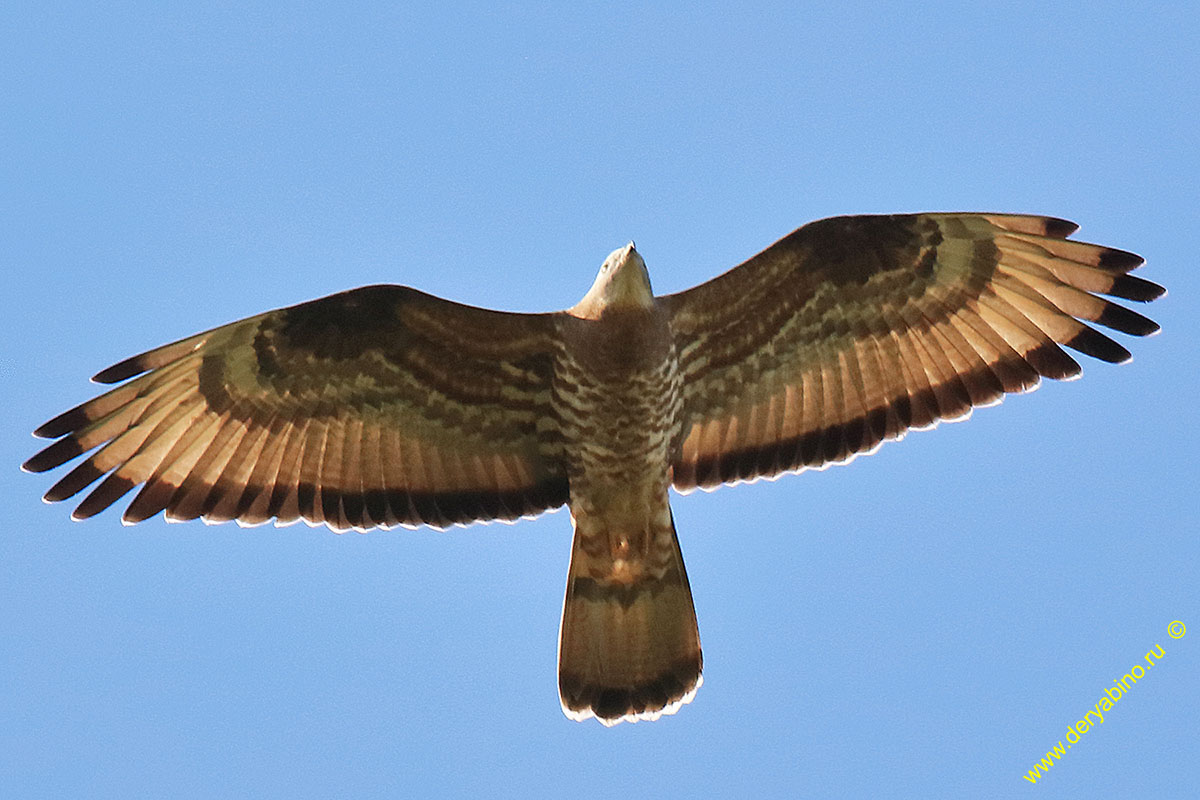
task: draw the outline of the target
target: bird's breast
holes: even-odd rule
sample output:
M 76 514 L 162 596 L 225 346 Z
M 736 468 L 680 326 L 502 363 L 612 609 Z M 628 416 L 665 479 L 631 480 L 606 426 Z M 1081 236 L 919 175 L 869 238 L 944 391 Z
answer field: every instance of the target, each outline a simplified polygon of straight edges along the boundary
M 677 355 L 665 317 L 654 313 L 621 315 L 615 319 L 568 321 L 562 336 L 562 349 L 555 363 L 554 401 L 567 450 L 573 490 L 586 485 L 600 490 L 628 491 L 637 486 L 665 487 L 669 465 L 681 434 L 682 384 Z

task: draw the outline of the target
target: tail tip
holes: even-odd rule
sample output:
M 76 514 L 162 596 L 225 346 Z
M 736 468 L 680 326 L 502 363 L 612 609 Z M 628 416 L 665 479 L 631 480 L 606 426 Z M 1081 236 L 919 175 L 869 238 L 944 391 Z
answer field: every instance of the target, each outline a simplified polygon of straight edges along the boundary
M 598 685 L 567 674 L 560 675 L 560 698 L 564 715 L 573 720 L 582 721 L 593 718 L 608 728 L 623 722 L 653 721 L 663 716 L 673 715 L 693 700 L 703 681 L 699 660 L 688 664 L 681 664 L 654 680 L 636 686 L 616 687 Z

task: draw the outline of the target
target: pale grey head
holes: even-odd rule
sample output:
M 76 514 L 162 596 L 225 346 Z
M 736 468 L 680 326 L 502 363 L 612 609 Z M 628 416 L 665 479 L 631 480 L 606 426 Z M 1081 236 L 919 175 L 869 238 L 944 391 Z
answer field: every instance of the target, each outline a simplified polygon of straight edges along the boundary
M 571 311 L 575 316 L 595 318 L 609 310 L 619 309 L 626 310 L 643 309 L 647 310 L 653 307 L 654 297 L 645 263 L 636 250 L 634 243 L 630 242 L 624 247 L 612 252 L 603 263 L 590 290 Z

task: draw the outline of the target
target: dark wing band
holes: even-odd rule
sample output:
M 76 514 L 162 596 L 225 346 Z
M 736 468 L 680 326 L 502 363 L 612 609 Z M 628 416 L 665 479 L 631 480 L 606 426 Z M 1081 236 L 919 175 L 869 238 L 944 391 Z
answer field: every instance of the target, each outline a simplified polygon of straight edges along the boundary
M 29 459 L 23 468 L 40 473 L 99 447 L 47 492 L 48 502 L 67 499 L 107 475 L 74 511 L 74 518 L 85 518 L 107 508 L 140 483 L 145 485 L 123 515 L 126 522 L 140 521 L 165 510 L 169 519 L 237 520 L 245 524 L 304 520 L 336 529 L 449 524 L 532 515 L 567 502 L 561 443 L 549 405 L 555 346 L 551 315 L 506 314 L 452 303 L 406 287 L 371 286 L 252 317 L 147 352 L 102 371 L 94 379 L 102 383 L 128 382 L 45 423 L 35 435 L 59 440 Z
M 1102 294 L 1145 302 L 1162 295 L 1162 287 L 1127 274 L 1143 262 L 1135 254 L 1065 239 L 1078 227 L 1066 220 L 990 213 L 834 217 L 806 225 L 728 273 L 693 289 L 663 298 L 670 312 L 685 377 L 685 436 L 674 469 L 674 485 L 681 490 L 741 481 L 845 461 L 909 430 L 964 416 L 975 406 L 997 403 L 1005 393 L 1028 391 L 1043 377 L 1065 379 L 1079 375 L 1080 367 L 1059 345 L 1114 363 L 1129 359 L 1128 350 L 1081 320 L 1142 337 L 1159 329 L 1148 318 L 1096 296 Z

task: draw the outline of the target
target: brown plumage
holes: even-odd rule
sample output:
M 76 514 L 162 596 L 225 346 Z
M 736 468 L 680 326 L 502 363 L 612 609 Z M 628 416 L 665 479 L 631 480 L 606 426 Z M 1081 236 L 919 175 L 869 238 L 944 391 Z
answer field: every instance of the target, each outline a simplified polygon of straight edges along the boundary
M 1080 369 L 1062 346 L 1111 363 L 1129 359 L 1128 351 L 1087 322 L 1141 337 L 1157 331 L 1156 323 L 1099 295 L 1144 302 L 1162 295 L 1162 287 L 1127 274 L 1143 262 L 1131 253 L 1066 239 L 1077 226 L 1054 218 L 995 214 L 921 214 L 832 218 L 806 225 L 715 280 L 678 294 L 654 298 L 642 259 L 630 245 L 610 255 L 588 294 L 573 309 L 551 314 L 514 314 L 464 306 L 400 286 L 365 287 L 242 320 L 127 359 L 94 377 L 120 386 L 45 423 L 34 434 L 57 440 L 25 462 L 25 469 L 39 473 L 88 455 L 45 494 L 48 501 L 62 501 L 101 481 L 76 508 L 75 519 L 93 516 L 141 485 L 122 518 L 131 524 L 165 511 L 168 519 L 324 524 L 336 530 L 511 520 L 569 504 L 576 529 L 560 641 L 560 695 L 567 715 L 610 723 L 674 713 L 700 684 L 701 656 L 695 615 L 667 491 L 713 487 L 846 461 L 887 441 L 1036 386 L 1040 378 L 1074 378 Z

